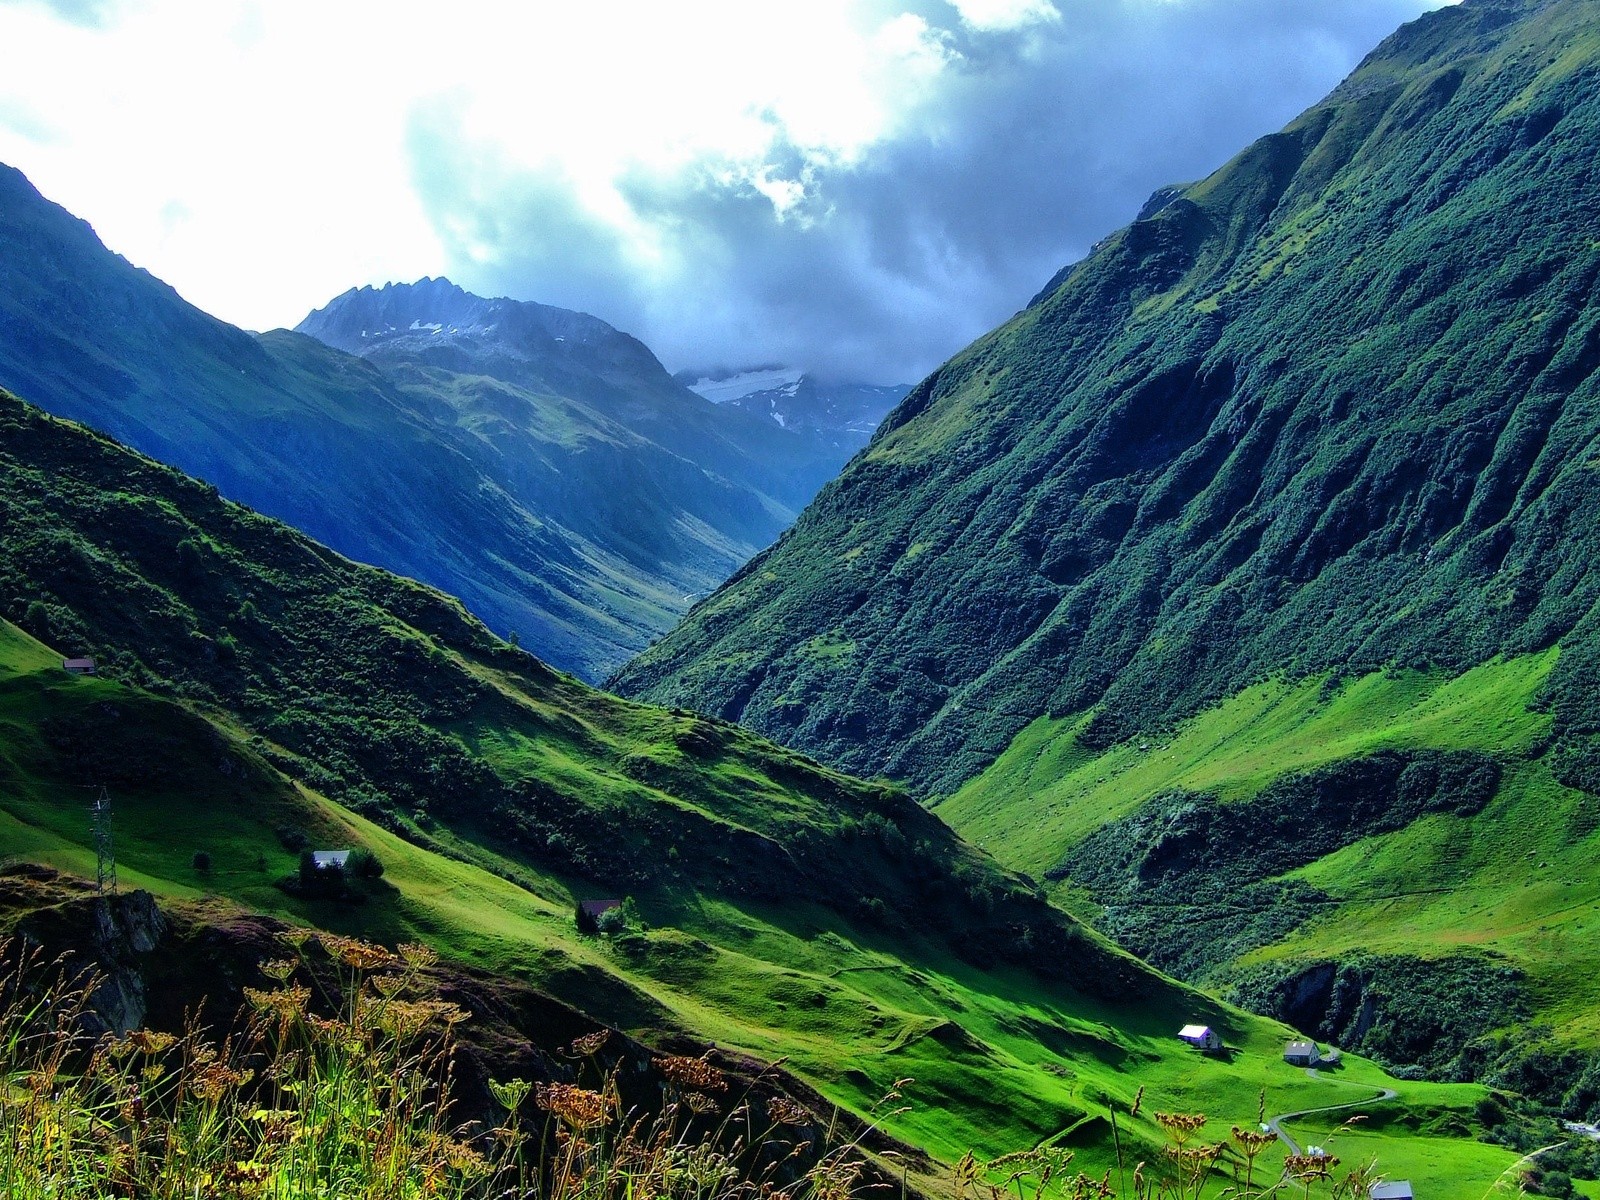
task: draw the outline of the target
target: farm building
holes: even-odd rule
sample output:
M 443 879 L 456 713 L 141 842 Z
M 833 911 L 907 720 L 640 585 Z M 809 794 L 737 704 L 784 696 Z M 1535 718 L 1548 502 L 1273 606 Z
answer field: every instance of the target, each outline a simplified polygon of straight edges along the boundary
M 1414 1192 L 1410 1182 L 1402 1180 L 1373 1183 L 1369 1189 L 1370 1200 L 1414 1200 Z
M 91 657 L 63 659 L 62 667 L 66 672 L 76 675 L 92 675 L 96 674 L 97 669 L 95 660 Z
M 1220 1035 L 1209 1026 L 1190 1024 L 1184 1026 L 1177 1035 L 1181 1040 L 1204 1051 L 1220 1050 L 1223 1045 Z
M 586 900 L 579 903 L 579 909 L 582 914 L 592 919 L 596 919 L 604 913 L 622 907 L 622 901 L 615 899 Z
M 1285 1062 L 1295 1066 L 1310 1067 L 1316 1066 L 1321 1060 L 1321 1053 L 1315 1042 L 1306 1040 L 1288 1042 L 1283 1055 Z
M 312 861 L 316 869 L 321 870 L 333 867 L 343 869 L 347 864 L 351 851 L 347 850 L 316 851 L 312 852 Z

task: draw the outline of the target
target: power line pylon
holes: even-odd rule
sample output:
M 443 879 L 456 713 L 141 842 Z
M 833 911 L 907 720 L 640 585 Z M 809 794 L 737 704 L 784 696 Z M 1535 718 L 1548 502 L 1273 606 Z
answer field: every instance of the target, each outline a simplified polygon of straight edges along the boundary
M 107 789 L 101 785 L 97 799 L 91 807 L 93 820 L 94 840 L 97 857 L 97 890 L 102 894 L 108 891 L 114 893 L 117 889 L 117 881 L 111 821 L 111 803 Z

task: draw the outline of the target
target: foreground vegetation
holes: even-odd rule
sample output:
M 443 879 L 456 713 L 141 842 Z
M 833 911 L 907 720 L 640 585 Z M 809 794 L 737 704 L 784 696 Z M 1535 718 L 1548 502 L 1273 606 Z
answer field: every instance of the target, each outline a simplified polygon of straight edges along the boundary
M 92 1001 L 98 980 L 12 944 L 0 945 L 0 1092 L 0 1190 L 16 1200 L 73 1200 L 128 1195 L 157 1200 L 203 1196 L 295 1200 L 534 1197 L 550 1200 L 630 1200 L 641 1195 L 688 1200 L 830 1200 L 907 1191 L 894 1177 L 894 1154 L 874 1162 L 857 1139 L 841 1139 L 833 1123 L 783 1095 L 742 1095 L 704 1058 L 656 1057 L 654 1093 L 641 1101 L 624 1099 L 624 1079 L 606 1057 L 607 1033 L 581 1037 L 566 1049 L 556 1078 L 491 1082 L 491 1110 L 468 1118 L 453 1093 L 455 1028 L 471 1014 L 433 995 L 427 974 L 437 955 L 417 944 L 391 951 L 352 938 L 292 935 L 284 957 L 260 964 L 269 986 L 245 991 L 251 1010 L 242 1030 L 218 1043 L 193 1024 L 181 1035 L 145 1029 L 101 1032 Z M 1374 1160 L 1343 1162 L 1337 1151 L 1350 1123 L 1321 1135 L 1321 1148 L 1283 1155 L 1264 1125 L 1265 1093 L 1253 1128 L 1234 1127 L 1217 1141 L 1207 1137 L 1205 1116 L 1156 1112 L 1165 1143 L 1135 1163 L 1115 1138 L 1116 1161 L 1095 1175 L 1083 1172 L 1072 1150 L 1052 1145 L 984 1160 L 967 1153 L 955 1164 L 949 1184 L 955 1197 L 1084 1200 L 1194 1200 L 1221 1189 L 1240 1200 L 1284 1196 L 1363 1200 L 1378 1174 Z M 1142 1089 L 1125 1115 L 1140 1116 Z

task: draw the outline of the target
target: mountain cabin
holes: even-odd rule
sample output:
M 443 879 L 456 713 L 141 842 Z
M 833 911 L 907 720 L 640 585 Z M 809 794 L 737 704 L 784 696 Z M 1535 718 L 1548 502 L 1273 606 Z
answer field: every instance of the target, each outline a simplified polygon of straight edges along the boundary
M 1209 1026 L 1190 1024 L 1181 1028 L 1177 1035 L 1179 1039 L 1205 1052 L 1217 1051 L 1223 1049 L 1223 1042 L 1219 1034 Z
M 95 675 L 97 670 L 95 659 L 90 657 L 64 659 L 62 663 L 62 669 L 68 673 L 76 675 Z
M 1369 1191 L 1370 1200 L 1414 1200 L 1414 1194 L 1411 1182 L 1404 1180 L 1378 1182 L 1371 1185 Z
M 1292 1065 L 1304 1067 L 1315 1067 L 1321 1060 L 1321 1053 L 1315 1042 L 1303 1040 L 1288 1042 L 1284 1052 L 1284 1061 Z
M 312 861 L 317 871 L 332 868 L 344 869 L 351 852 L 347 850 L 312 851 Z

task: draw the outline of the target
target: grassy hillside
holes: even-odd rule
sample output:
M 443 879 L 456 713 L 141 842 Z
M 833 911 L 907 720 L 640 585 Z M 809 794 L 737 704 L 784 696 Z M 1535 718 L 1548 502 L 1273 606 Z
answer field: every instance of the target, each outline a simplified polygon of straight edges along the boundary
M 1600 1107 L 1600 991 L 1595 919 L 1600 825 L 1592 796 L 1562 784 L 1552 773 L 1552 714 L 1536 705 L 1560 659 L 1556 650 L 1485 664 L 1466 673 L 1400 671 L 1347 681 L 1268 681 L 1151 738 L 1102 752 L 1083 745 L 1081 721 L 1038 719 L 991 768 L 937 808 L 955 826 L 1007 864 L 1051 879 L 1059 899 L 1156 964 L 1325 1037 L 1433 1075 L 1483 1077 L 1581 1113 Z M 1451 786 L 1425 795 L 1424 772 L 1454 764 Z
M 0 842 L 10 857 L 92 872 L 84 778 L 106 778 L 112 787 L 121 886 L 148 888 L 169 904 L 223 896 L 256 911 L 363 937 L 426 940 L 459 961 L 526 979 L 586 1011 L 649 1039 L 688 1036 L 770 1061 L 781 1058 L 836 1102 L 867 1112 L 896 1079 L 909 1078 L 910 1109 L 888 1120 L 888 1130 L 950 1162 L 970 1147 L 991 1155 L 1065 1134 L 1083 1166 L 1101 1169 L 1112 1161 L 1103 1106 L 1117 1102 L 1129 1148 L 1148 1155 L 1160 1139 L 1150 1111 L 1206 1109 L 1221 1123 L 1250 1120 L 1264 1086 L 1274 1112 L 1371 1097 L 1392 1081 L 1355 1059 L 1335 1078 L 1311 1079 L 1277 1061 L 1283 1028 L 1168 987 L 1111 1001 L 1050 985 L 1024 967 L 982 970 L 939 948 L 939 937 L 890 937 L 812 904 L 756 904 L 676 887 L 637 893 L 646 927 L 612 938 L 581 937 L 570 919 L 574 881 L 508 856 L 478 864 L 449 858 L 402 839 L 282 776 L 240 737 L 172 702 L 104 679 L 75 679 L 61 672 L 57 655 L 9 625 L 0 625 L 0 761 L 11 783 L 0 797 Z M 1477 1195 L 1514 1159 L 1508 1151 L 1459 1140 L 1475 1123 L 1481 1090 L 1409 1083 L 1389 1108 L 1400 1118 L 1393 1135 L 1372 1147 L 1386 1170 L 1415 1173 L 1440 1161 L 1464 1165 L 1445 1195 Z M 272 886 L 296 867 L 278 834 L 285 826 L 307 832 L 315 845 L 371 848 L 386 872 L 361 904 L 293 899 Z M 1198 1057 L 1171 1037 L 1173 1013 L 1214 1022 L 1237 1050 L 1229 1063 Z M 61 729 L 94 726 L 101 762 L 62 746 Z M 1129 1120 L 1126 1109 L 1138 1087 L 1147 1087 L 1144 1120 Z M 192 864 L 197 848 L 212 855 L 206 872 Z M 518 873 L 520 886 L 485 867 Z
M 1147 1155 L 1160 1141 L 1151 1112 L 1204 1108 L 1223 1124 L 1253 1121 L 1262 1086 L 1277 1110 L 1376 1096 L 1384 1077 L 1356 1059 L 1336 1078 L 1311 1078 L 1278 1060 L 1285 1029 L 1171 984 L 1056 912 L 896 791 L 838 775 L 732 727 L 604 697 L 493 638 L 443 595 L 352 563 L 166 469 L 7 397 L 0 401 L 0 604 L 0 832 L 5 855 L 89 870 L 88 787 L 112 791 L 120 879 L 177 902 L 215 894 L 258 911 L 379 939 L 422 938 L 460 961 L 514 975 L 646 1038 L 684 1036 L 789 1065 L 833 1100 L 864 1112 L 897 1079 L 912 1077 L 911 1108 L 888 1119 L 890 1130 L 950 1162 L 969 1147 L 990 1154 L 1064 1137 L 1096 1171 L 1110 1163 L 1108 1105 L 1120 1106 L 1126 1145 Z M 1459 1141 L 1475 1126 L 1482 1089 L 1407 1083 L 1392 1107 L 1408 1132 L 1382 1147 L 1386 1167 L 1402 1171 L 1441 1158 L 1468 1164 L 1453 1195 L 1481 1194 L 1512 1154 Z M 301 840 L 314 847 L 368 847 L 387 868 L 359 904 L 283 893 Z M 580 936 L 570 918 L 574 897 L 631 895 L 641 923 L 611 937 Z M 1200 1058 L 1172 1038 L 1176 1022 L 1213 1022 L 1236 1048 L 1230 1062 Z M 59 668 L 60 656 L 85 652 L 107 665 L 103 677 L 74 679 Z M 1142 1119 L 1126 1115 L 1139 1086 L 1148 1087 Z

